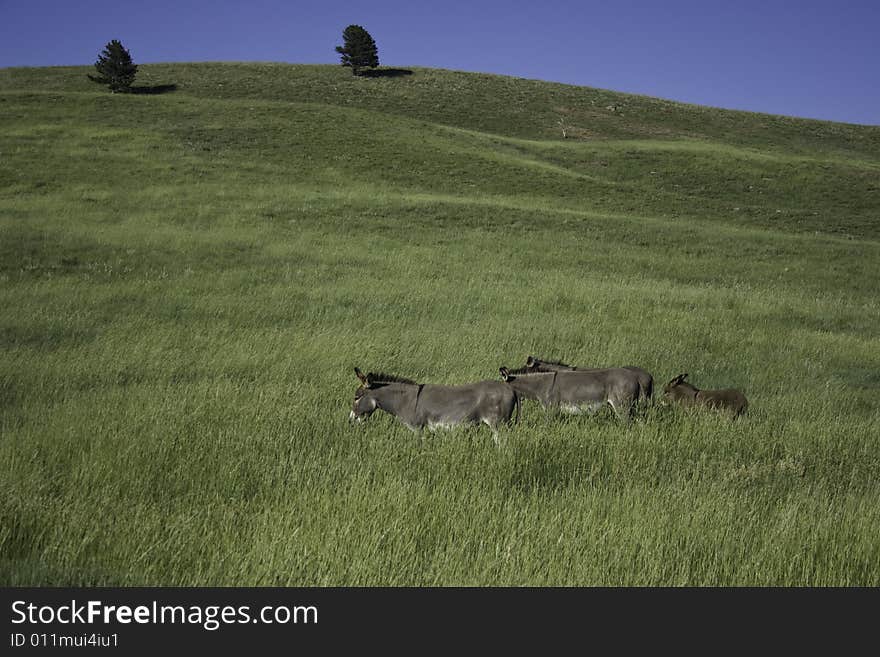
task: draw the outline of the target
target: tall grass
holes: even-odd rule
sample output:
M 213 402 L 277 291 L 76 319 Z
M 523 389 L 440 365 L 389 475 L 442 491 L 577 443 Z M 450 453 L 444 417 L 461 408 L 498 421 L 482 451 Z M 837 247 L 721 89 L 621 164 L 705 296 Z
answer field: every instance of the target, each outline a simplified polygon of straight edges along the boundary
M 84 69 L 0 70 L 0 576 L 3 584 L 242 585 L 619 585 L 877 585 L 880 581 L 880 450 L 877 178 L 880 165 L 876 129 L 730 113 L 525 81 L 417 69 L 406 78 L 359 80 L 330 67 L 270 67 L 180 65 L 142 68 L 177 93 L 111 97 L 80 82 Z M 445 384 L 497 377 L 499 365 L 520 366 L 529 353 L 588 365 L 637 364 L 653 371 L 657 385 L 684 371 L 699 387 L 741 387 L 750 399 L 750 412 L 740 421 L 656 405 L 625 426 L 608 413 L 568 419 L 526 403 L 520 424 L 503 431 L 499 447 L 479 428 L 418 436 L 381 413 L 359 428 L 345 421 L 357 385 L 353 365 Z M 627 116 L 597 119 L 592 139 L 562 141 L 527 117 L 552 115 L 560 96 L 589 115 L 598 97 L 632 104 Z

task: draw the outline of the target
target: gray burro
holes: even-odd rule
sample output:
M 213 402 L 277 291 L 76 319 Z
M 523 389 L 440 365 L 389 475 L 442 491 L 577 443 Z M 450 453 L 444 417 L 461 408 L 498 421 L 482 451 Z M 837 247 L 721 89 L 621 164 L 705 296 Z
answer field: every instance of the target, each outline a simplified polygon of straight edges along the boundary
M 525 368 L 531 371 L 541 372 L 558 371 L 596 371 L 608 368 L 599 368 L 576 366 L 569 365 L 560 361 L 554 361 L 536 358 L 528 355 Z M 639 382 L 639 399 L 646 402 L 651 400 L 653 393 L 653 376 L 646 370 L 640 367 L 634 366 L 624 366 L 620 369 L 630 370 L 636 374 Z
M 631 417 L 633 408 L 640 395 L 639 375 L 631 370 L 619 368 L 576 370 L 535 371 L 525 367 L 516 370 L 500 367 L 501 377 L 520 397 L 537 400 L 546 408 L 555 407 L 564 412 L 573 413 L 595 412 L 606 404 L 610 404 L 619 419 L 627 422 Z
M 502 381 L 490 380 L 461 385 L 421 384 L 405 378 L 386 374 L 363 373 L 359 368 L 355 368 L 355 374 L 362 383 L 356 392 L 350 416 L 351 421 L 363 421 L 378 409 L 389 413 L 413 430 L 449 428 L 462 424 L 486 424 L 491 430 L 496 441 L 499 426 L 510 422 L 515 410 L 518 421 L 520 403 L 516 391 Z

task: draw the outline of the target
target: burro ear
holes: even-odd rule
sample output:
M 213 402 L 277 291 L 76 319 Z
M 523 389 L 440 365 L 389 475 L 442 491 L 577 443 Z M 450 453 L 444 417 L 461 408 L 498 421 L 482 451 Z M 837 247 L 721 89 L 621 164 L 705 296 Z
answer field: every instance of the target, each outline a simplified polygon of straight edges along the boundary
M 510 373 L 507 367 L 502 366 L 499 370 L 502 380 L 507 381 L 510 379 Z
M 355 367 L 354 370 L 356 375 L 361 382 L 365 385 L 367 384 L 367 378 L 358 367 Z
M 528 367 L 534 367 L 536 363 L 536 359 L 531 355 L 527 356 L 526 365 Z
M 680 374 L 673 379 L 671 383 L 676 384 L 682 383 L 688 375 L 687 373 L 683 373 L 685 374 Z

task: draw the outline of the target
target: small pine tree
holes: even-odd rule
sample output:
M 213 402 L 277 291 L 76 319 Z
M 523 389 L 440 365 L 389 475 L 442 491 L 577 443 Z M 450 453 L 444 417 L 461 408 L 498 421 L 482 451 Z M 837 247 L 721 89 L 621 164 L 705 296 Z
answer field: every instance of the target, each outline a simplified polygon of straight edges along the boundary
M 108 85 L 111 92 L 128 92 L 135 78 L 138 66 L 133 63 L 130 53 L 119 41 L 114 39 L 107 44 L 94 65 L 98 76 L 88 75 L 89 79 L 97 83 Z
M 341 56 L 341 64 L 352 68 L 353 75 L 360 75 L 361 68 L 374 68 L 379 66 L 377 46 L 371 35 L 362 27 L 358 25 L 349 25 L 343 32 L 344 46 L 336 46 L 336 50 Z

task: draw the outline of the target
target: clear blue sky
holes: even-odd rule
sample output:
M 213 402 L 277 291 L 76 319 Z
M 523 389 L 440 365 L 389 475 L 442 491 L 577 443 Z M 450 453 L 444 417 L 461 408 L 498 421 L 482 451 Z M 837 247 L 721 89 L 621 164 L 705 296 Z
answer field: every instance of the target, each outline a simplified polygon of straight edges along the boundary
M 339 63 L 333 47 L 341 43 L 341 31 L 350 23 L 363 25 L 376 40 L 382 66 L 425 66 L 513 75 L 643 94 L 706 105 L 876 125 L 880 123 L 880 0 L 787 1 L 773 0 L 603 0 L 508 0 L 424 2 L 416 0 L 374 0 L 366 2 L 279 0 L 160 0 L 144 2 L 83 2 L 76 0 L 0 0 L 0 66 L 91 65 L 106 42 L 117 37 L 130 51 L 136 63 L 207 61 L 269 61 L 299 63 Z

